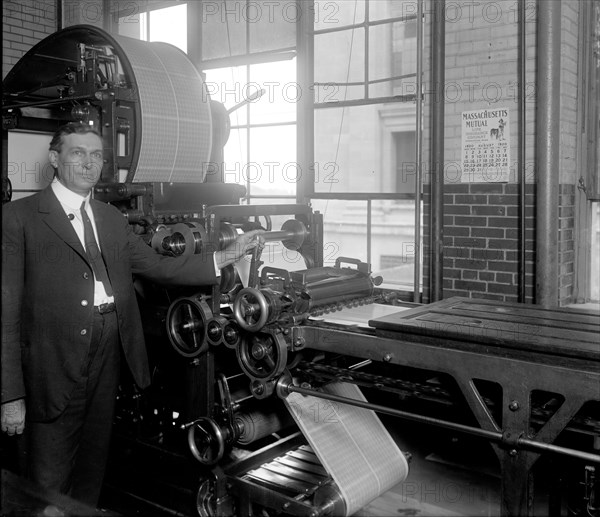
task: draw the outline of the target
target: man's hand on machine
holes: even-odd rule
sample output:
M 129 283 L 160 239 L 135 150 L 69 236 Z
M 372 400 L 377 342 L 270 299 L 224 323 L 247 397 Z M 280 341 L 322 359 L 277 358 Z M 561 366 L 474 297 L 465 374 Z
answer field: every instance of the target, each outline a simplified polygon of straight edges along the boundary
M 254 230 L 242 234 L 237 237 L 236 241 L 223 250 L 216 252 L 215 256 L 217 265 L 220 269 L 234 263 L 249 253 L 251 253 L 256 247 L 261 252 L 265 245 L 265 240 L 262 234 L 264 234 L 264 230 Z
M 25 426 L 25 414 L 26 412 L 24 399 L 18 399 L 13 401 L 1 404 L 1 430 L 9 435 L 22 434 Z

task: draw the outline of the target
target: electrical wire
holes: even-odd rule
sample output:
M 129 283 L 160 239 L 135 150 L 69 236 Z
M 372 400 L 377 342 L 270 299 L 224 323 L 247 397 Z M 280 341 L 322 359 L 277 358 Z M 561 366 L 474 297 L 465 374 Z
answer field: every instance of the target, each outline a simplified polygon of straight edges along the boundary
M 341 140 L 342 131 L 345 115 L 346 107 L 345 105 L 342 109 L 335 154 L 334 165 L 337 165 Z M 346 83 L 349 83 L 350 70 L 352 59 L 354 36 L 356 28 L 352 28 L 351 32 L 350 49 L 346 73 Z M 357 0 L 354 0 L 354 4 L 353 21 L 352 25 L 356 25 L 357 9 Z M 327 213 L 329 202 L 327 198 L 323 212 L 324 218 Z M 348 87 L 347 85 L 344 94 L 344 101 L 347 101 Z M 331 193 L 333 181 L 329 185 L 329 193 Z

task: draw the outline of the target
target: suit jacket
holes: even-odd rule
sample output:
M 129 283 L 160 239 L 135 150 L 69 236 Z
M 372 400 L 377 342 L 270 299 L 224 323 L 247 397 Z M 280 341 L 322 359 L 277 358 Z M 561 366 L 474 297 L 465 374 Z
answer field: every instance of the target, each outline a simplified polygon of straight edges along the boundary
M 28 419 L 41 421 L 55 418 L 64 410 L 74 386 L 80 377 L 90 346 L 93 317 L 93 275 L 84 250 L 68 218 L 52 190 L 50 186 L 35 195 L 6 204 L 3 208 L 2 237 L 2 403 L 27 396 Z M 100 245 L 114 292 L 120 339 L 127 363 L 137 384 L 142 388 L 149 386 L 150 378 L 142 325 L 131 275 L 139 275 L 155 282 L 170 285 L 209 285 L 217 282 L 211 254 L 182 256 L 177 258 L 159 255 L 134 233 L 119 210 L 102 202 L 91 200 Z

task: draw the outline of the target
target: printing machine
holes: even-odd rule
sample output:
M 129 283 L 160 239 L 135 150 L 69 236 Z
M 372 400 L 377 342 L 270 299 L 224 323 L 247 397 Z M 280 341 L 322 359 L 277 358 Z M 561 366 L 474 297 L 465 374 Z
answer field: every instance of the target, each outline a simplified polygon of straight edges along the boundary
M 584 312 L 482 300 L 454 298 L 426 306 L 403 302 L 371 273 L 369 264 L 341 256 L 332 267 L 323 266 L 323 216 L 306 205 L 243 205 L 244 186 L 222 183 L 220 171 L 229 124 L 225 108 L 208 98 L 201 77 L 183 53 L 167 44 L 139 42 L 84 25 L 66 28 L 41 41 L 15 65 L 4 81 L 3 118 L 3 201 L 10 200 L 8 135 L 12 132 L 50 133 L 66 121 L 79 120 L 101 130 L 106 150 L 104 170 L 93 196 L 118 207 L 138 234 L 158 253 L 176 256 L 225 247 L 241 233 L 262 227 L 268 240 L 300 254 L 306 267 L 296 272 L 265 264 L 256 250 L 248 260 L 249 273 L 246 282 L 233 266 L 223 270 L 220 285 L 205 289 L 163 288 L 135 280 L 153 375 L 152 387 L 142 393 L 123 375 L 115 420 L 115 437 L 106 490 L 114 498 L 170 515 L 230 516 L 235 515 L 292 515 L 312 517 L 346 515 L 346 503 L 340 488 L 299 431 L 283 403 L 292 393 L 314 396 L 331 404 L 348 404 L 456 434 L 489 441 L 500 469 L 502 515 L 528 515 L 534 506 L 533 475 L 541 472 L 551 487 L 544 511 L 557 515 L 593 515 L 598 513 L 600 426 L 600 352 L 598 348 L 599 318 Z M 368 402 L 336 396 L 322 388 L 334 382 L 354 383 L 366 392 Z M 336 319 L 337 315 L 383 306 L 390 310 L 361 324 Z M 279 229 L 272 226 L 280 218 L 287 218 Z

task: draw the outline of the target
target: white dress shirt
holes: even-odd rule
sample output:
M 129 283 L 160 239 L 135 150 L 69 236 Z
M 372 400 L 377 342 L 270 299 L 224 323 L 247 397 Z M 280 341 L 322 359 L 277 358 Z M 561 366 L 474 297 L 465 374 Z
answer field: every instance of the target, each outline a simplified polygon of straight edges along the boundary
M 54 177 L 51 187 L 72 225 L 84 249 L 85 249 L 84 232 L 83 223 L 80 212 L 81 204 L 85 199 L 85 209 L 91 221 L 96 240 L 100 248 L 100 245 L 94 215 L 89 203 L 90 195 L 84 197 L 72 191 L 67 188 Z M 114 296 L 109 297 L 106 293 L 103 283 L 94 276 L 94 305 L 96 306 L 114 301 Z

